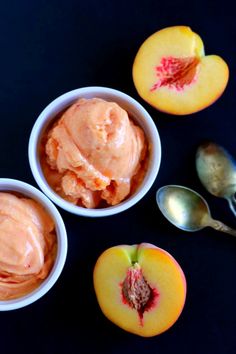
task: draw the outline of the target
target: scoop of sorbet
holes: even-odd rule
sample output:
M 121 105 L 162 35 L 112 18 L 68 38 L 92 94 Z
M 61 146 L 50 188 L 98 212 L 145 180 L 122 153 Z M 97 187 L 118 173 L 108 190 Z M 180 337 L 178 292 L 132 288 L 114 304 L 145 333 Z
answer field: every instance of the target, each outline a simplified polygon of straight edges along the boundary
M 50 182 L 55 174 L 52 170 L 58 172 L 57 184 L 54 183 L 54 189 L 66 199 L 74 203 L 83 205 L 88 208 L 94 208 L 103 200 L 112 205 L 118 204 L 129 195 L 132 184 L 132 178 L 141 172 L 141 163 L 144 159 L 146 155 L 146 143 L 144 134 L 140 127 L 136 126 L 129 117 L 126 111 L 117 104 L 113 102 L 108 102 L 98 98 L 91 99 L 80 99 L 67 109 L 60 119 L 55 123 L 53 127 L 49 132 L 46 139 L 46 152 L 47 162 L 51 169 L 43 169 L 47 179 Z
M 7 300 L 19 297 L 30 292 L 34 289 L 46 278 L 50 271 L 54 262 L 56 247 L 56 239 L 53 220 L 37 202 L 31 199 L 21 198 L 9 193 L 0 192 L 0 300 Z

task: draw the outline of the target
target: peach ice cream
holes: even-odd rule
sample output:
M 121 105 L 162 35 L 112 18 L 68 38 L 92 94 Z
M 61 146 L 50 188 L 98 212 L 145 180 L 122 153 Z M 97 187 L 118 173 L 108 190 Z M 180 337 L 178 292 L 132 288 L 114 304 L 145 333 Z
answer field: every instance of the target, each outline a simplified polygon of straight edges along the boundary
M 103 205 L 115 205 L 119 203 L 132 193 L 143 178 L 145 173 L 145 165 L 147 158 L 147 143 L 143 131 L 129 118 L 128 113 L 117 104 L 97 98 L 90 99 L 80 99 L 67 109 L 46 134 L 43 139 L 44 158 L 41 159 L 44 174 L 48 182 L 55 191 L 65 199 L 75 204 L 89 208 L 93 208 Z
M 44 209 L 34 200 L 6 192 L 0 192 L 0 300 L 8 300 L 21 297 L 34 290 L 49 274 L 54 263 L 56 252 L 56 238 L 54 222 Z

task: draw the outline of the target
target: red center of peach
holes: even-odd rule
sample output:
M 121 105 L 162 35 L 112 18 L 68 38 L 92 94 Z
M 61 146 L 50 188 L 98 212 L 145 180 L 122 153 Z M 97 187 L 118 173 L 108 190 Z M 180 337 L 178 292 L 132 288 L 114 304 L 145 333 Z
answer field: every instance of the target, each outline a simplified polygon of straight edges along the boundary
M 197 77 L 197 67 L 199 63 L 199 59 L 195 57 L 178 58 L 172 57 L 163 57 L 161 61 L 160 65 L 156 66 L 155 70 L 158 81 L 151 87 L 150 91 L 154 91 L 161 87 L 166 86 L 170 89 L 175 89 L 178 91 L 182 91 L 186 86 L 190 85 L 196 81 Z
M 156 305 L 156 301 L 159 294 L 155 288 L 152 289 L 143 276 L 141 268 L 138 263 L 133 264 L 135 265 L 128 269 L 126 277 L 123 283 L 121 284 L 122 288 L 122 299 L 124 303 L 137 310 L 140 319 L 141 325 L 143 325 L 142 321 L 144 312 L 149 310 Z

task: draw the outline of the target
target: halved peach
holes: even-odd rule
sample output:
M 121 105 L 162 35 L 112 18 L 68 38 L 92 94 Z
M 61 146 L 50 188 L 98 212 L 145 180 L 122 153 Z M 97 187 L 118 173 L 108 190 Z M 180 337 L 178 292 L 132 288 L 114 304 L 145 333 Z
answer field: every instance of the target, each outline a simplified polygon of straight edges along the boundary
M 174 258 L 167 252 L 151 244 L 145 243 L 141 243 L 143 244 L 130 246 L 126 245 L 117 246 L 107 249 L 98 259 L 94 271 L 94 286 L 97 299 L 101 309 L 105 316 L 117 325 L 127 331 L 145 337 L 153 336 L 161 333 L 165 331 L 174 324 L 182 311 L 185 302 L 186 292 L 186 283 L 184 273 Z
M 228 81 L 229 73 L 228 66 L 221 57 L 214 55 L 205 56 L 203 43 L 200 37 L 187 26 L 175 26 L 163 29 L 150 36 L 141 46 L 135 58 L 133 66 L 133 80 L 136 88 L 139 94 L 143 99 L 156 108 L 167 113 L 178 115 L 184 115 L 193 113 L 203 109 L 211 104 L 218 99 L 225 89 Z

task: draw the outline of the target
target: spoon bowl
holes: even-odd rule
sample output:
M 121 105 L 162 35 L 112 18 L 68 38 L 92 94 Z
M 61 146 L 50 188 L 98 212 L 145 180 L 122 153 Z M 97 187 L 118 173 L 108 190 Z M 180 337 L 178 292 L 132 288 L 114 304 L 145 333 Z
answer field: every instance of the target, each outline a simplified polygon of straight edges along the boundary
M 168 185 L 170 186 L 165 186 L 159 189 L 157 193 L 157 203 L 161 211 L 166 218 L 173 224 L 182 230 L 191 232 L 201 230 L 204 226 L 205 221 L 206 223 L 206 216 L 210 213 L 209 208 L 207 204 L 203 198 L 197 193 L 188 188 L 175 185 Z
M 225 225 L 221 222 L 217 220 L 212 219 L 209 207 L 207 203 L 203 197 L 191 189 L 186 187 L 175 185 L 168 185 L 161 188 L 157 191 L 156 198 L 157 203 L 160 210 L 167 220 L 180 229 L 190 232 L 198 231 L 208 226 L 220 231 L 236 236 L 236 230 L 234 230 Z
M 236 216 L 236 200 L 235 196 L 236 190 L 236 162 L 230 154 L 222 147 L 214 143 L 210 142 L 201 145 L 197 150 L 196 159 L 196 167 L 199 178 L 204 186 L 209 192 L 215 196 L 225 198 L 228 202 L 231 209 L 234 215 Z

